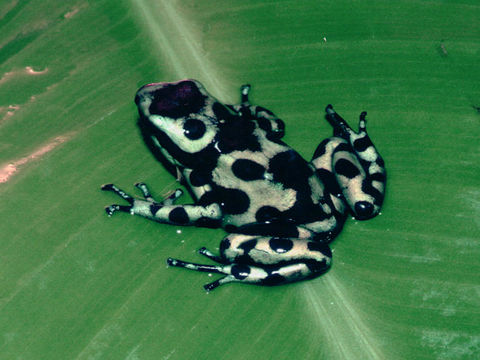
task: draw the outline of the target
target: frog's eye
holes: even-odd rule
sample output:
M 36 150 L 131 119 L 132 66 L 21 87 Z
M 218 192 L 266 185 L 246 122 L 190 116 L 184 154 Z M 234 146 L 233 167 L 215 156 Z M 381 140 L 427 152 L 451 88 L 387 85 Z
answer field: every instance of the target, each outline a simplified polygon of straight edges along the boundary
M 191 140 L 197 140 L 201 138 L 202 138 L 206 131 L 206 126 L 201 120 L 195 119 L 187 119 L 183 125 L 184 133 L 187 138 Z

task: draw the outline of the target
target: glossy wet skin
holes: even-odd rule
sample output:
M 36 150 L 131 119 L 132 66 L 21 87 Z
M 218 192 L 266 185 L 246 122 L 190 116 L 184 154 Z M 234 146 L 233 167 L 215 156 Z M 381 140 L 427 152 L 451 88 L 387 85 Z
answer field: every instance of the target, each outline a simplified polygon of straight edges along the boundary
M 368 219 L 379 213 L 385 186 L 385 173 L 383 161 L 365 131 L 365 112 L 361 115 L 359 133 L 354 132 L 330 105 L 326 108 L 327 118 L 334 128 L 334 137 L 321 141 L 310 163 L 303 159 L 297 152 L 281 141 L 285 127 L 283 122 L 267 109 L 249 104 L 248 96 L 249 86 L 242 87 L 242 102 L 237 105 L 224 105 L 214 98 L 195 79 L 171 83 L 149 84 L 138 90 L 135 99 L 141 120 L 149 125 L 147 133 L 156 148 L 181 176 L 182 182 L 191 192 L 195 201 L 192 205 L 174 205 L 175 199 L 161 202 L 153 201 L 145 184 L 139 185 L 145 199 L 134 199 L 113 185 L 106 186 L 105 190 L 115 191 L 129 202 L 130 206 L 113 205 L 106 209 L 110 215 L 118 210 L 131 212 L 164 223 L 216 227 L 220 226 L 232 234 L 222 240 L 219 257 L 205 249 L 200 253 L 222 265 L 201 265 L 170 259 L 168 264 L 197 270 L 224 273 L 226 277 L 206 286 L 210 290 L 223 283 L 232 281 L 272 285 L 313 277 L 325 272 L 330 267 L 331 255 L 327 245 L 340 231 L 349 212 L 359 219 Z

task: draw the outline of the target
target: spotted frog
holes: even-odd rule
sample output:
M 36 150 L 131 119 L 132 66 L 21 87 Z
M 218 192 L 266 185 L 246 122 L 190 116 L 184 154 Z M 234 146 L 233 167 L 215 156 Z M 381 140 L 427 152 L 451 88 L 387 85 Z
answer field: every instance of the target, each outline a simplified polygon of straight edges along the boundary
M 135 97 L 140 117 L 139 124 L 147 142 L 169 169 L 191 193 L 195 203 L 182 205 L 174 204 L 184 191 L 178 189 L 161 201 L 155 201 L 145 183 L 136 184 L 144 198 L 135 198 L 112 184 L 103 185 L 102 190 L 113 191 L 130 205 L 111 205 L 106 208 L 108 216 L 120 211 L 142 216 L 162 223 L 208 227 L 221 227 L 229 233 L 220 243 L 219 256 L 203 247 L 198 252 L 218 264 L 198 264 L 171 258 L 167 258 L 168 265 L 203 272 L 224 274 L 224 276 L 204 286 L 208 292 L 221 285 L 232 282 L 265 285 L 277 285 L 317 277 L 330 269 L 332 254 L 328 245 L 341 230 L 349 213 L 359 220 L 369 219 L 379 214 L 384 197 L 386 174 L 383 160 L 366 132 L 366 112 L 361 112 L 358 132 L 352 130 L 329 104 L 326 108 L 326 118 L 333 128 L 333 136 L 322 141 L 318 146 L 310 162 L 306 161 L 293 149 L 281 140 L 285 131 L 284 122 L 264 107 L 252 105 L 249 100 L 250 85 L 241 86 L 241 104 L 230 105 L 222 103 L 208 93 L 202 84 L 195 80 L 183 80 L 177 82 L 148 84 L 139 89 Z

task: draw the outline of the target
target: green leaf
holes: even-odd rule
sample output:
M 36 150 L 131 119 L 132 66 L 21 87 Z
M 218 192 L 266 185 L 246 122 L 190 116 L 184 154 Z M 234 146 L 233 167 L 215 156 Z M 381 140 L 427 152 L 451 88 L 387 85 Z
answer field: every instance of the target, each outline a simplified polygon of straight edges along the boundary
M 408 359 L 474 359 L 480 357 L 480 143 L 480 89 L 478 60 L 480 53 L 480 5 L 474 0 L 324 1 L 220 1 L 114 0 L 56 2 L 49 0 L 5 0 L 0 6 L 0 359 Z M 166 267 L 165 260 L 170 256 L 198 262 L 197 248 L 217 248 L 224 231 L 163 225 L 120 214 L 108 219 L 102 208 L 119 199 L 99 189 L 103 183 L 113 182 L 133 193 L 133 182 L 145 181 L 159 197 L 178 187 L 176 182 L 148 151 L 136 127 L 135 90 L 145 83 L 189 78 L 197 78 L 218 98 L 228 103 L 239 101 L 239 85 L 252 83 L 252 102 L 271 109 L 286 122 L 286 141 L 308 159 L 319 142 L 332 134 L 322 109 L 330 102 L 352 124 L 363 110 L 368 110 L 369 132 L 386 161 L 388 174 L 387 196 L 381 216 L 366 222 L 350 220 L 333 244 L 334 266 L 330 272 L 315 280 L 272 288 L 230 284 L 206 295 L 201 286 L 216 276 Z

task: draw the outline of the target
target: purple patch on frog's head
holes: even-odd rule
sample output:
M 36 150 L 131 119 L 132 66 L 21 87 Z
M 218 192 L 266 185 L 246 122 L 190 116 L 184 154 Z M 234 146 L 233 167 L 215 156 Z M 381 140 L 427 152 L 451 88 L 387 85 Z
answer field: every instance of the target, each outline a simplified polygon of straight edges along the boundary
M 152 99 L 147 111 L 152 115 L 158 115 L 173 118 L 178 118 L 185 117 L 193 113 L 198 113 L 205 105 L 205 100 L 206 96 L 201 92 L 197 83 L 191 80 L 185 80 L 180 82 L 170 83 L 149 84 L 139 89 L 135 98 L 135 102 L 139 105 L 145 95 Z

